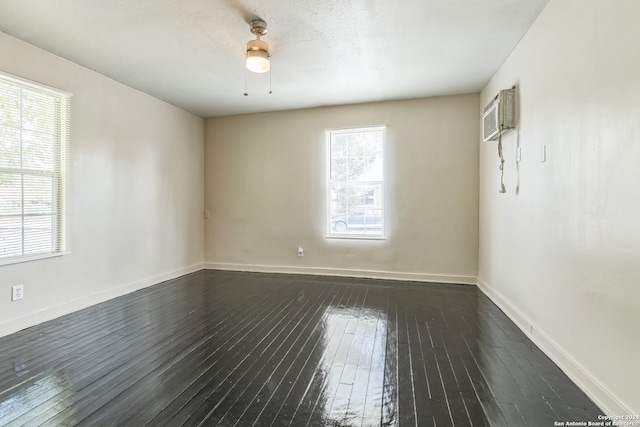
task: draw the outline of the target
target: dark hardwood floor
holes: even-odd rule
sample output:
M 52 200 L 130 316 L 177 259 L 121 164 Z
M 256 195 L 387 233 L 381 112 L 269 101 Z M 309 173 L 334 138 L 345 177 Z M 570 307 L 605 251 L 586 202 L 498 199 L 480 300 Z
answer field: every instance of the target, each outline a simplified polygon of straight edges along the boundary
M 593 421 L 602 412 L 474 286 L 431 284 L 345 278 L 210 271 L 201 271 L 53 320 L 0 339 L 0 425 L 162 426 L 196 425 L 253 426 L 553 426 L 555 421 Z

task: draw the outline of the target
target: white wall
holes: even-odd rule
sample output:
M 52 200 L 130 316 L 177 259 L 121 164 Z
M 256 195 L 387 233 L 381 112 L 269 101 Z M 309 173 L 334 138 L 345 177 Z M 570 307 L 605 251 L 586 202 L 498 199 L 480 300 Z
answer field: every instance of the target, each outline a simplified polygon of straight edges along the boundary
M 202 267 L 203 257 L 203 173 L 204 127 L 203 119 L 0 32 L 0 70 L 73 93 L 72 105 L 71 168 L 69 183 L 69 205 L 72 255 L 0 267 L 0 336 L 8 333 Z M 24 284 L 25 299 L 10 303 L 10 287 L 15 284 Z
M 207 119 L 205 134 L 205 208 L 211 210 L 211 219 L 205 222 L 205 261 L 209 268 L 350 275 L 470 283 L 476 283 L 478 235 L 478 158 L 479 98 L 477 94 L 425 99 L 235 116 Z M 389 236 L 387 240 L 353 241 L 326 238 L 326 129 L 387 124 L 387 159 Z M 298 244 L 305 248 L 305 258 L 297 258 Z
M 640 194 L 638 187 L 640 180 L 640 3 L 636 0 L 552 0 L 481 94 L 481 106 L 500 90 L 517 83 L 519 95 L 519 130 L 505 139 L 507 195 L 498 194 L 499 176 L 496 143 L 481 143 L 480 164 L 480 227 L 479 284 L 564 369 L 610 414 L 640 414 L 639 368 L 640 342 Z M 516 169 L 515 148 L 520 144 L 523 160 Z M 547 145 L 548 161 L 541 163 L 541 149 Z

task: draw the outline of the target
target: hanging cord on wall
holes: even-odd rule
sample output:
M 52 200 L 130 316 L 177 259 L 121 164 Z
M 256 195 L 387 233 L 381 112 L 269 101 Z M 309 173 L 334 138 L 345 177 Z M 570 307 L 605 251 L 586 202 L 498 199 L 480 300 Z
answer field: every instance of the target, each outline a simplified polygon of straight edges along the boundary
M 498 143 L 498 154 L 500 159 L 500 163 L 499 170 L 501 171 L 501 175 L 500 184 L 501 187 L 499 192 L 502 193 L 506 193 L 506 188 L 504 182 L 504 164 L 505 162 L 503 154 L 502 139 L 502 131 L 499 132 Z

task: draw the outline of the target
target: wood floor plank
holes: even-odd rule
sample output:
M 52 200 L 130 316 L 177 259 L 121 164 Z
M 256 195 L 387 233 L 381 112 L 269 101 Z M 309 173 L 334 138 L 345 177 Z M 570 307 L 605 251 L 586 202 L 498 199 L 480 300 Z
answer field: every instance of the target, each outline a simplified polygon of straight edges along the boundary
M 309 341 L 310 348 L 305 348 L 298 356 L 295 363 L 290 366 L 289 372 L 283 378 L 281 382 L 285 387 L 277 387 L 270 399 L 265 406 L 272 401 L 276 406 L 270 411 L 271 419 L 260 419 L 261 412 L 257 421 L 262 425 L 275 425 L 278 419 L 285 421 L 278 424 L 287 425 L 303 402 L 319 368 L 325 341 L 331 337 L 335 331 L 335 327 L 324 322 L 324 313 L 331 305 L 338 305 L 345 295 L 347 288 L 343 286 L 337 289 L 331 285 L 334 291 L 330 301 L 327 305 L 322 305 L 323 316 L 316 324 Z
M 181 419 L 190 418 L 190 407 L 199 406 L 201 402 L 197 396 L 209 397 L 207 393 L 217 390 L 224 381 L 230 378 L 229 366 L 237 371 L 241 363 L 245 362 L 261 342 L 265 341 L 269 333 L 273 332 L 275 324 L 279 318 L 292 303 L 287 300 L 282 300 L 277 303 L 269 304 L 272 299 L 268 299 L 264 305 L 269 311 L 265 314 L 257 317 L 258 312 L 250 313 L 245 313 L 246 327 L 232 336 L 230 341 L 221 346 L 217 357 L 211 360 L 205 370 L 184 390 L 178 395 L 152 419 L 146 424 L 151 425 L 163 425 L 167 423 L 175 424 Z
M 324 334 L 326 330 L 322 321 L 326 308 L 336 301 L 338 295 L 335 291 L 335 287 L 331 286 L 326 293 L 322 293 L 322 298 L 312 316 L 312 320 L 307 322 L 296 341 L 301 343 L 290 349 L 280 361 L 267 380 L 253 397 L 251 404 L 243 408 L 243 414 L 236 420 L 236 425 L 242 425 L 244 419 L 249 425 L 268 425 L 277 417 L 283 408 L 280 402 L 287 402 L 296 382 L 302 384 L 306 381 L 301 381 L 300 373 L 305 372 L 305 367 L 309 361 L 314 351 L 322 341 Z M 305 322 L 303 318 L 297 322 Z
M 390 292 L 386 307 L 387 314 L 386 333 L 384 375 L 382 397 L 382 402 L 381 425 L 386 426 L 397 426 L 399 423 L 399 401 L 398 380 L 399 360 L 398 356 L 400 351 L 398 340 L 398 317 L 397 296 L 395 292 Z
M 288 425 L 295 426 L 308 425 L 311 423 L 323 422 L 323 411 L 316 411 L 317 406 L 326 407 L 327 401 L 331 396 L 327 396 L 325 390 L 327 386 L 328 378 L 331 374 L 331 368 L 333 364 L 348 323 L 347 319 L 340 316 L 341 308 L 348 307 L 349 302 L 353 301 L 354 287 L 349 287 L 348 291 L 336 306 L 327 308 L 325 312 L 324 320 L 329 330 L 325 343 L 318 361 L 313 370 L 313 376 L 302 395 L 297 403 L 296 408 L 292 416 L 290 417 Z
M 276 382 L 286 371 L 286 367 L 295 362 L 295 357 L 298 353 L 298 347 L 308 341 L 307 339 L 322 315 L 322 306 L 320 302 L 325 300 L 329 289 L 322 291 L 316 298 L 300 302 L 299 309 L 295 313 L 292 321 L 282 325 L 282 331 L 284 338 L 278 340 L 279 344 L 268 356 L 263 359 L 262 366 L 252 371 L 253 375 L 248 383 L 238 388 L 239 393 L 235 393 L 235 399 L 227 408 L 226 412 L 220 413 L 216 416 L 212 413 L 203 420 L 209 423 L 222 423 L 223 419 L 235 424 L 253 424 L 258 414 L 255 410 L 261 401 L 268 401 L 271 392 L 270 388 L 278 386 Z
M 284 327 L 288 316 L 295 315 L 301 311 L 301 307 L 293 305 L 290 301 L 282 312 L 280 312 L 276 323 L 264 334 L 257 335 L 258 341 L 254 347 L 247 353 L 237 365 L 233 360 L 228 360 L 229 365 L 225 369 L 223 380 L 207 384 L 201 393 L 206 397 L 204 401 L 194 399 L 180 411 L 180 416 L 186 416 L 182 422 L 190 424 L 195 422 L 199 423 L 207 418 L 209 414 L 229 404 L 237 388 L 241 389 L 247 379 L 251 379 L 256 370 L 263 367 L 263 360 L 269 357 L 272 351 L 282 344 L 281 340 L 288 336 Z M 208 401 L 212 400 L 218 402 L 213 408 L 209 409 Z
M 154 389 L 153 384 L 169 384 L 178 389 L 186 389 L 189 381 L 193 381 L 194 377 L 202 373 L 203 365 L 214 357 L 219 349 L 231 347 L 230 339 L 245 331 L 250 325 L 242 319 L 226 316 L 217 320 L 211 325 L 214 331 L 225 331 L 208 333 L 205 339 L 192 346 L 188 347 L 184 352 L 185 359 L 189 358 L 188 363 L 183 363 L 188 369 L 175 368 L 183 359 L 178 359 L 161 371 L 147 376 L 123 393 L 115 400 L 110 403 L 110 408 L 105 410 L 108 412 L 117 407 L 118 401 L 125 408 L 131 405 L 131 401 L 138 395 L 145 395 L 145 390 Z M 141 425 L 148 421 L 145 416 L 150 418 L 163 408 L 162 399 L 154 399 L 150 405 L 146 403 L 141 404 L 133 419 L 125 418 L 121 421 L 128 424 L 133 423 Z M 231 309 L 227 314 L 235 314 L 239 311 Z M 225 323 L 232 323 L 225 328 Z M 258 312 L 259 317 L 265 314 Z M 256 301 L 255 308 L 259 305 Z M 251 309 L 252 305 L 246 308 Z

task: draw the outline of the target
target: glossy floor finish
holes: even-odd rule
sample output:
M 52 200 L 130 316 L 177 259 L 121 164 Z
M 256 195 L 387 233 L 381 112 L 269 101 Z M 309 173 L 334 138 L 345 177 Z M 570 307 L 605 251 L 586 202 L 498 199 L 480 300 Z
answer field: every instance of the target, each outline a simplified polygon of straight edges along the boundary
M 0 339 L 0 425 L 169 426 L 189 425 L 258 426 L 552 426 L 554 422 L 596 420 L 601 411 L 474 286 L 409 283 L 362 279 L 209 271 L 200 271 L 84 310 Z

